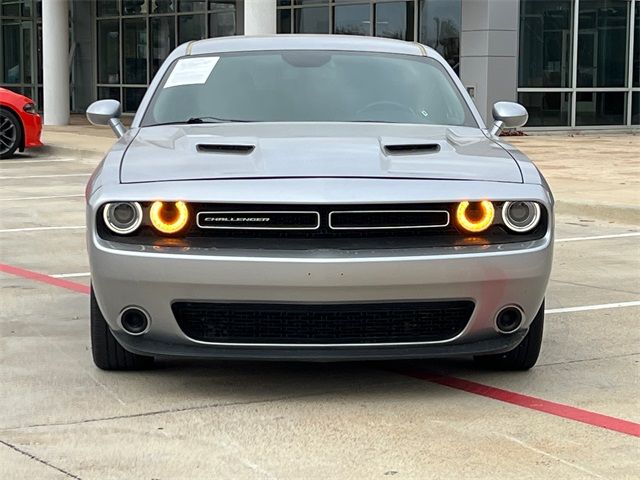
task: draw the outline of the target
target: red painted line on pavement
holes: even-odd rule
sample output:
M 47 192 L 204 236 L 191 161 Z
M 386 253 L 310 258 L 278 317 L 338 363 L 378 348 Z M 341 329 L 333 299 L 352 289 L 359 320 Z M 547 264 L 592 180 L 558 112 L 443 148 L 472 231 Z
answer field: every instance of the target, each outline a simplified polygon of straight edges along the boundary
M 481 396 L 552 415 L 630 435 L 640 437 L 640 424 L 566 405 L 494 387 L 455 377 L 420 371 L 395 371 L 408 376 Z M 86 294 L 90 293 L 90 287 L 82 284 L 24 269 L 0 263 L 0 271 L 24 278 L 49 284 L 77 292 Z
M 429 372 L 410 371 L 401 373 L 416 378 L 470 393 L 541 412 L 590 425 L 599 427 L 638 437 L 640 436 L 640 424 L 633 422 L 546 400 L 494 387 L 455 377 L 440 375 Z
M 5 264 L 0 264 L 0 272 L 6 273 L 27 279 L 36 281 L 71 290 L 77 292 L 86 294 L 90 293 L 90 287 L 82 284 L 59 278 L 52 277 L 48 275 L 17 267 Z

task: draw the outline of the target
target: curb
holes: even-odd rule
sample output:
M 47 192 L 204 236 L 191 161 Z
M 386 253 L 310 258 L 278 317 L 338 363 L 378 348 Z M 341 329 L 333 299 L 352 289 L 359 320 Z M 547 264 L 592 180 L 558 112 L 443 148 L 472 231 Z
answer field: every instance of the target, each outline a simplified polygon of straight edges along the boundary
M 98 157 L 102 158 L 106 153 L 105 151 L 82 149 L 60 146 L 44 145 L 44 146 L 31 150 L 36 154 L 48 156 L 70 156 L 75 158 L 92 157 Z
M 573 201 L 556 200 L 555 209 L 556 215 L 570 215 L 609 222 L 616 222 L 635 225 L 640 225 L 640 206 L 636 206 L 616 204 L 601 204 Z

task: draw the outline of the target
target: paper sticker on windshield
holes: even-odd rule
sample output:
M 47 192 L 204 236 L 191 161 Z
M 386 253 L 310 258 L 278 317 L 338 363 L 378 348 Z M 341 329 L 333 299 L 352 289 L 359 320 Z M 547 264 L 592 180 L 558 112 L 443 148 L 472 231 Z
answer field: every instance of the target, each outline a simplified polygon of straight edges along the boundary
M 165 84 L 163 88 L 185 85 L 200 84 L 204 84 L 207 80 L 220 57 L 197 57 L 191 58 L 180 59 L 175 66 Z

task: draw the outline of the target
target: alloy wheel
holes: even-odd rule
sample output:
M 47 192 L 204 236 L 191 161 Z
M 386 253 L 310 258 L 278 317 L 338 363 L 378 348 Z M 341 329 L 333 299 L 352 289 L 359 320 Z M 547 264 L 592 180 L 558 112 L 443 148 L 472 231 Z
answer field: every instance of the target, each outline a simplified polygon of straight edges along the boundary
M 6 154 L 14 148 L 17 141 L 18 134 L 16 126 L 12 119 L 5 115 L 0 114 L 0 155 Z

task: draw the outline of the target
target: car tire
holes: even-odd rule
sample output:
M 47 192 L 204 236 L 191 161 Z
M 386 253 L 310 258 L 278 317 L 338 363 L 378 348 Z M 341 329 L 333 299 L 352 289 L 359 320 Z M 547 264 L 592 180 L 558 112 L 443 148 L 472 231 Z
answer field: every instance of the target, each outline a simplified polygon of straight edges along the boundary
M 91 338 L 93 359 L 96 366 L 103 370 L 136 370 L 147 369 L 153 366 L 154 361 L 153 357 L 145 356 L 132 353 L 124 349 L 118 342 L 111 331 L 98 305 L 92 287 L 91 289 L 90 310 Z
M 539 310 L 529 327 L 529 331 L 522 341 L 515 349 L 501 354 L 477 356 L 473 358 L 481 365 L 489 368 L 501 370 L 524 371 L 528 370 L 535 365 L 538 359 L 542 343 L 544 324 L 544 308 L 545 304 L 544 300 Z
M 19 147 L 22 141 L 22 124 L 16 115 L 5 107 L 0 108 L 0 159 L 11 158 Z

